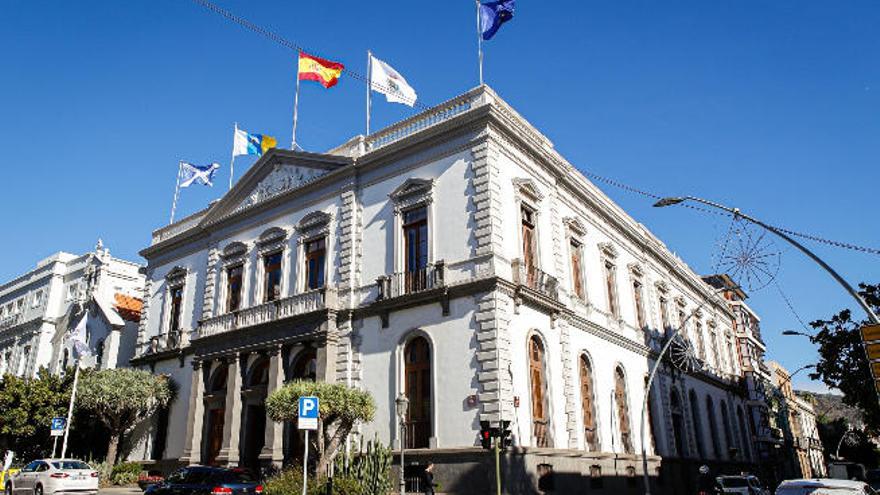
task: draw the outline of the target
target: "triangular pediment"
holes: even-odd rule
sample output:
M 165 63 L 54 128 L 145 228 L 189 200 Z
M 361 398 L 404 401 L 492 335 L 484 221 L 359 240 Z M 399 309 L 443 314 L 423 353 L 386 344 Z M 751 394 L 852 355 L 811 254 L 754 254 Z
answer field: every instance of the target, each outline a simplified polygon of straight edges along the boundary
M 271 149 L 251 167 L 227 194 L 213 205 L 200 224 L 206 225 L 235 214 L 255 207 L 272 199 L 292 192 L 331 171 L 352 163 L 351 159 L 347 157 L 277 149 Z

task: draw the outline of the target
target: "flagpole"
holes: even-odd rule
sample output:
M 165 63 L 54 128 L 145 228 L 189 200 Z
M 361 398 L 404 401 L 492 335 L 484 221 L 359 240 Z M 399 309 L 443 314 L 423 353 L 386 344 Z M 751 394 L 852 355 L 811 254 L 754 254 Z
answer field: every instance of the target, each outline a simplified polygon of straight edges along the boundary
M 292 129 L 292 139 L 291 150 L 296 151 L 296 135 L 298 115 L 298 103 L 300 88 L 300 79 L 299 75 L 300 63 L 301 52 L 298 52 L 297 63 L 297 67 L 296 84 L 294 106 Z
M 233 184 L 234 172 L 235 150 L 235 141 L 237 137 L 237 132 L 238 130 L 237 125 L 237 121 L 234 124 L 234 129 L 233 146 L 231 156 L 230 171 L 229 186 L 229 190 L 231 190 Z
M 80 360 L 78 357 L 75 363 L 75 367 L 74 378 L 65 427 L 65 429 L 60 459 L 64 459 L 66 454 L 68 443 L 68 437 L 70 428 L 78 383 L 78 379 L 80 370 Z
M 367 81 L 368 79 L 367 87 L 366 110 L 366 136 L 369 136 L 370 132 L 371 103 L 372 82 L 371 67 L 372 55 L 370 50 L 368 48 L 367 55 Z
M 481 87 L 483 84 L 483 61 L 482 38 L 481 28 L 480 11 L 480 0 L 475 0 L 476 8 L 476 21 L 478 44 L 479 77 L 479 82 Z
M 179 165 L 177 177 L 176 182 L 175 192 L 170 217 L 169 224 L 173 224 L 177 204 L 179 196 L 180 180 L 182 165 L 182 161 L 179 161 Z

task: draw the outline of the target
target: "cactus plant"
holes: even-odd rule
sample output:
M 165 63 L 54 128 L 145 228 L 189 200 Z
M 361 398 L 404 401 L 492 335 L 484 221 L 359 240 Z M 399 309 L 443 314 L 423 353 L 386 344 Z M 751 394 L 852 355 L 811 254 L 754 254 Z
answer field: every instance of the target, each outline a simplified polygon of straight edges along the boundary
M 391 448 L 381 444 L 376 438 L 367 442 L 366 447 L 361 449 L 358 453 L 347 452 L 337 457 L 335 468 L 335 475 L 355 479 L 359 481 L 363 495 L 385 495 L 391 491 L 392 485 L 390 478 L 390 468 L 392 460 Z

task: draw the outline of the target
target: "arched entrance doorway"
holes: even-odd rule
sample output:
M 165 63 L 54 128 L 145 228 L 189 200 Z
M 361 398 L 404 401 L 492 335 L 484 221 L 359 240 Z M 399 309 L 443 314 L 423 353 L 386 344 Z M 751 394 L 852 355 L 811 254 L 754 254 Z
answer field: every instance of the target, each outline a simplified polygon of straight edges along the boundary
M 204 398 L 205 405 L 204 434 L 204 444 L 202 450 L 202 463 L 206 465 L 217 465 L 216 460 L 223 443 L 223 433 L 225 422 L 225 407 L 228 378 L 228 367 L 226 363 L 220 363 L 210 375 Z
M 532 434 L 535 447 L 550 447 L 549 428 L 549 417 L 547 404 L 544 355 L 544 348 L 543 344 L 538 336 L 534 335 L 529 340 L 528 352 L 529 356 L 529 368 L 531 405 L 533 426 Z
M 301 380 L 316 381 L 317 371 L 317 354 L 315 348 L 304 348 L 294 355 L 286 374 L 285 383 L 297 380 Z M 286 422 L 284 428 L 284 462 L 286 465 L 295 464 L 302 464 L 304 445 L 304 434 L 298 429 L 296 424 L 292 422 Z M 311 463 L 316 457 L 310 454 L 309 458 Z
M 428 448 L 432 431 L 431 416 L 432 412 L 431 395 L 431 355 L 429 343 L 424 337 L 415 337 L 408 342 L 404 349 L 404 374 L 406 395 L 409 400 L 406 425 L 407 429 L 405 437 L 406 448 Z
M 265 356 L 259 356 L 254 360 L 247 373 L 242 392 L 243 400 L 243 423 L 242 433 L 243 437 L 240 456 L 242 466 L 254 469 L 259 469 L 259 455 L 265 443 L 266 415 L 265 402 L 269 377 L 269 359 Z

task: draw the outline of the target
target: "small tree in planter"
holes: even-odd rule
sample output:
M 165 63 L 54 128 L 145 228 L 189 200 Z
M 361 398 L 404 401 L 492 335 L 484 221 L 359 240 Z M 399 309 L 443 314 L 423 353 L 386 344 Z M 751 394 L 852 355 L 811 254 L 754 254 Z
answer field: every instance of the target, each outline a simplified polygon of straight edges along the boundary
M 369 393 L 339 384 L 298 380 L 287 384 L 269 395 L 266 401 L 266 408 L 269 417 L 276 422 L 287 421 L 296 421 L 298 414 L 298 399 L 304 396 L 315 396 L 319 398 L 319 414 L 318 429 L 315 435 L 310 436 L 310 443 L 317 455 L 317 464 L 316 469 L 319 476 L 327 475 L 329 467 L 337 455 L 345 439 L 357 423 L 371 421 L 375 413 L 375 404 L 372 397 Z
M 130 433 L 138 423 L 152 416 L 158 409 L 167 405 L 174 399 L 176 388 L 169 376 L 154 375 L 146 371 L 127 368 L 120 369 L 91 370 L 82 373 L 76 399 L 77 407 L 94 413 L 110 430 L 110 442 L 108 447 L 107 462 L 115 463 L 119 448 L 126 434 Z

